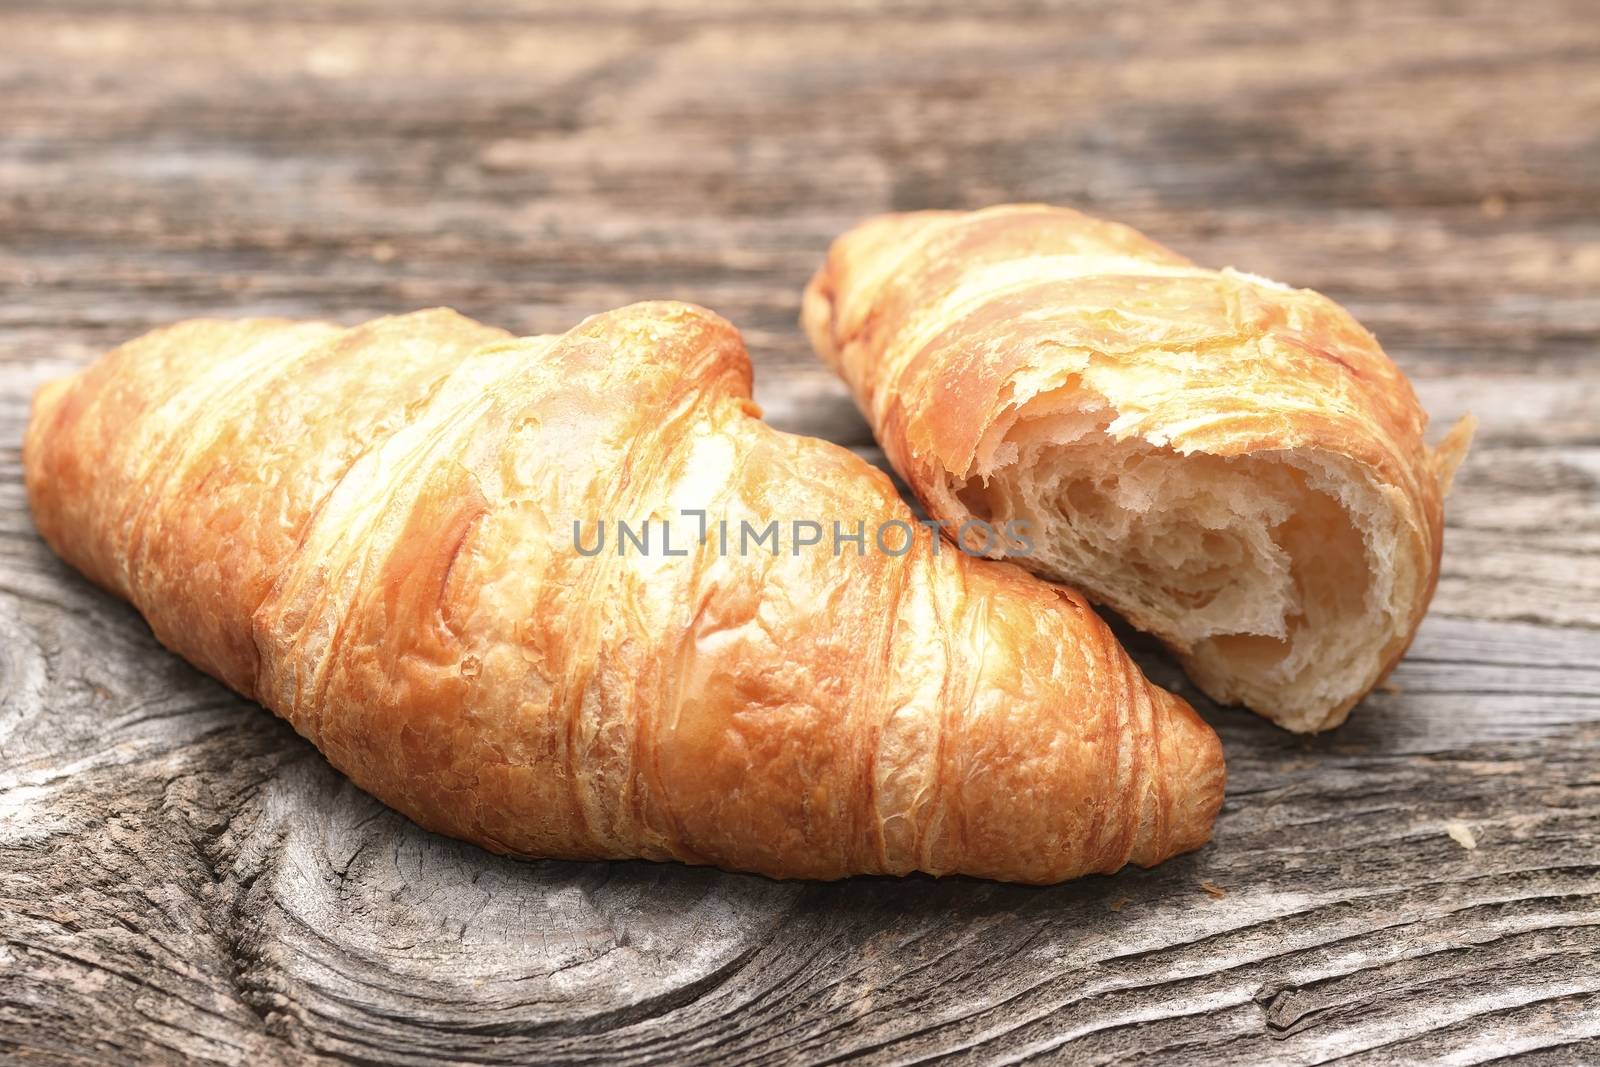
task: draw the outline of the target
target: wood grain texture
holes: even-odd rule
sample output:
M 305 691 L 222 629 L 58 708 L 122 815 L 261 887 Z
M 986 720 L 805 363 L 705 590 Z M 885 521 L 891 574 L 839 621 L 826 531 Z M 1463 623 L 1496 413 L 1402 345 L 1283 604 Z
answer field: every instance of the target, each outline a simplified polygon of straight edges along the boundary
M 1591 1063 L 1600 1060 L 1600 120 L 1600 24 L 1590 3 L 1347 3 L 1257 10 L 1215 0 L 1116 5 L 706 2 L 470 3 L 33 2 L 0 6 L 0 1060 L 25 1063 L 610 1062 L 1046 1061 Z M 1436 607 L 1392 682 L 1328 737 L 1293 738 L 1241 711 L 1208 707 L 1164 657 L 1131 637 L 1155 680 L 1180 687 L 1224 736 L 1231 784 L 1213 846 L 1156 869 L 1039 890 L 956 879 L 787 884 L 665 865 L 516 863 L 420 831 L 346 783 L 292 730 L 163 653 L 136 615 L 72 574 L 37 541 L 22 501 L 18 444 L 32 386 L 153 325 L 196 314 L 363 317 L 440 302 L 520 332 L 561 330 L 586 313 L 653 296 L 711 305 L 745 329 L 771 421 L 876 453 L 842 389 L 813 363 L 795 322 L 800 288 L 833 234 L 874 211 L 1052 199 L 1131 223 L 1203 263 L 1244 268 L 1330 293 L 1376 331 L 1441 425 L 1471 408 L 1483 426 L 1453 495 Z

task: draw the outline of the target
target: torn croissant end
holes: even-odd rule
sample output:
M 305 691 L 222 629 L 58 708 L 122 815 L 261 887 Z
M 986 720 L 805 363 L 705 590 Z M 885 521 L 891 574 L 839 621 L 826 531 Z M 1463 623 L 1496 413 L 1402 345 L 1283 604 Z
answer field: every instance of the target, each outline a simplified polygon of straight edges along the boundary
M 844 377 L 895 467 L 934 516 L 953 528 L 970 519 L 1026 523 L 1029 539 L 993 549 L 1047 578 L 1073 584 L 1174 648 L 1198 686 L 1221 703 L 1242 703 L 1292 731 L 1309 732 L 1337 726 L 1403 655 L 1424 615 L 1438 577 L 1445 491 L 1470 442 L 1473 420 L 1464 418 L 1435 450 L 1423 445 L 1426 418 L 1409 384 L 1367 331 L 1330 299 L 1240 272 L 1204 270 L 1129 228 L 1056 207 L 1016 204 L 973 212 L 924 212 L 871 219 L 839 239 L 805 292 L 802 321 L 819 354 Z
M 751 366 L 736 330 L 693 305 L 651 302 L 594 316 L 560 337 L 516 338 L 443 309 L 375 320 L 353 328 L 283 320 L 189 321 L 145 335 L 37 394 L 23 450 L 28 499 L 40 534 L 68 562 L 138 607 L 165 646 L 285 718 L 357 784 L 426 827 L 521 857 L 672 859 L 788 878 L 926 872 L 1044 883 L 1161 860 L 1205 843 L 1222 798 L 1224 770 L 1218 738 L 1184 702 L 1149 683 L 1082 598 L 1006 565 L 943 550 L 900 500 L 888 478 L 843 448 L 766 426 L 750 400 Z M 797 519 L 903 525 L 916 539 L 904 552 L 667 550 L 655 525 L 655 552 L 581 554 L 572 524 L 678 516 L 685 508 L 756 526 Z

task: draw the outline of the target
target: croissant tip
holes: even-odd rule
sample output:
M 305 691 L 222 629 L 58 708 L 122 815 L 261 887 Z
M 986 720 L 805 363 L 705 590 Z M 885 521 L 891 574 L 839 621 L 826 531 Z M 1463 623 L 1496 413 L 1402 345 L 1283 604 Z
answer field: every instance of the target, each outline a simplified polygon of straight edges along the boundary
M 1163 827 L 1158 827 L 1155 836 L 1164 846 L 1158 859 L 1196 849 L 1209 841 L 1213 823 L 1224 801 L 1226 781 L 1226 767 L 1220 740 L 1214 731 L 1185 700 L 1158 688 L 1158 714 L 1165 715 L 1161 727 L 1161 763 L 1166 766 L 1169 792 Z
M 1478 427 L 1478 421 L 1473 413 L 1467 412 L 1455 423 L 1440 443 L 1432 451 L 1433 466 L 1440 486 L 1441 495 L 1448 494 L 1455 476 L 1467 453 Z

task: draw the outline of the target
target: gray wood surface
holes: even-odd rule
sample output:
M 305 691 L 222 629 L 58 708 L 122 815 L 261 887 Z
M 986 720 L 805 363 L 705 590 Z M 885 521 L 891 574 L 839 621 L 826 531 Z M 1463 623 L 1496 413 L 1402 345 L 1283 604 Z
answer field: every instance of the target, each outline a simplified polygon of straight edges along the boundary
M 0 1059 L 9 1062 L 723 1062 L 1141 1060 L 1177 1063 L 1600 1062 L 1600 14 L 1592 3 L 1344 3 L 1263 10 L 1216 0 L 1111 5 L 763 3 L 337 2 L 36 0 L 0 5 Z M 746 331 L 772 421 L 873 450 L 841 388 L 814 365 L 795 323 L 800 287 L 833 235 L 872 211 L 1054 200 L 1129 221 L 1195 257 L 1322 289 L 1353 308 L 1413 378 L 1440 427 L 1470 408 L 1483 426 L 1451 500 L 1446 559 L 1433 614 L 1394 679 L 1334 735 L 1301 739 L 1199 698 L 1159 652 L 1141 653 L 1149 673 L 1192 699 L 1225 738 L 1231 786 L 1211 847 L 1158 868 L 1038 890 L 956 879 L 789 884 L 674 866 L 511 862 L 418 830 L 348 784 L 286 726 L 162 652 L 136 614 L 79 579 L 36 540 L 22 499 L 18 444 L 31 388 L 150 326 L 187 316 L 273 313 L 341 320 L 439 303 L 520 331 L 559 331 L 588 313 L 644 297 L 686 297 L 723 311 Z

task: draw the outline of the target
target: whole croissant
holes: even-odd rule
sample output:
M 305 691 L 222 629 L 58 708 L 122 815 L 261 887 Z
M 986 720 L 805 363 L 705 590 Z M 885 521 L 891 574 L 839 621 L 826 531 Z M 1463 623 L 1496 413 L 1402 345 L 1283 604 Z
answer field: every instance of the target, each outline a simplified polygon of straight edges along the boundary
M 960 555 L 915 524 L 886 477 L 840 447 L 768 428 L 750 399 L 751 368 L 737 332 L 721 318 L 691 305 L 655 302 L 597 315 L 561 337 L 517 339 L 443 309 L 375 320 L 353 329 L 280 320 L 192 321 L 150 333 L 38 393 L 25 444 L 26 487 L 40 533 L 65 559 L 140 609 L 163 644 L 288 720 L 359 785 L 426 827 L 523 857 L 672 859 L 793 878 L 930 871 L 1044 883 L 1164 858 L 1204 843 L 1221 799 L 1223 773 L 1218 739 L 1185 703 L 1147 682 L 1081 598 L 1004 565 Z M 793 538 L 723 551 L 724 522 L 897 525 L 879 544 Z M 604 523 L 624 520 L 635 540 L 604 541 Z M 665 523 L 700 512 L 701 531 Z
M 1465 419 L 1436 452 L 1423 446 L 1424 414 L 1406 380 L 1367 331 L 1330 299 L 1247 274 L 1202 269 L 1127 227 L 1048 206 L 1022 205 L 967 212 L 924 212 L 874 218 L 839 239 L 806 291 L 802 319 L 818 353 L 844 376 L 892 462 L 934 517 L 955 530 L 973 518 L 1031 528 L 1030 545 L 994 539 L 973 547 L 992 556 L 1008 555 L 1047 578 L 1073 583 L 1175 648 L 1196 683 L 1219 702 L 1241 702 L 1293 731 L 1335 727 L 1404 654 L 1433 594 L 1442 544 L 1442 498 L 1472 432 Z

